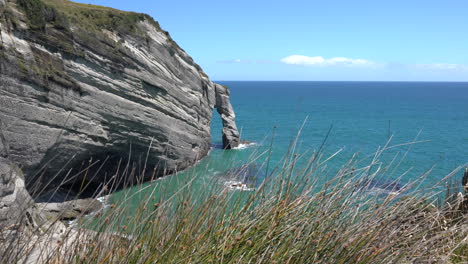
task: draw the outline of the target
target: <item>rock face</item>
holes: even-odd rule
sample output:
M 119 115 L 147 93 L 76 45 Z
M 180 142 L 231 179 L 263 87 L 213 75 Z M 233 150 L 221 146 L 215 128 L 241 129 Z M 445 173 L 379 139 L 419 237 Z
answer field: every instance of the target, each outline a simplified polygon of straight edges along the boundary
M 66 225 L 58 220 L 72 219 L 100 209 L 103 205 L 98 201 L 91 199 L 78 200 L 64 203 L 36 204 L 26 190 L 22 173 L 20 169 L 4 158 L 0 158 L 0 263 L 29 263 L 33 264 L 42 263 L 51 263 L 51 259 L 64 259 L 70 255 L 70 249 L 75 248 L 80 244 L 98 241 L 104 245 L 110 235 L 123 240 L 124 236 L 107 234 L 100 236 L 94 231 Z M 54 261 L 60 263 L 64 261 Z
M 50 221 L 63 220 L 72 220 L 85 215 L 96 212 L 102 209 L 103 206 L 102 203 L 97 200 L 89 198 L 90 199 L 81 199 L 60 203 L 37 203 L 35 206 L 36 209 Z
M 465 168 L 464 177 L 463 175 L 462 181 L 462 185 L 465 192 L 464 196 L 463 194 L 462 197 L 462 201 L 459 208 L 462 213 L 468 214 L 468 168 Z
M 468 193 L 468 168 L 465 168 L 464 177 L 463 175 L 462 181 L 462 185 L 466 193 Z
M 224 148 L 227 149 L 238 147 L 240 143 L 240 138 L 235 121 L 235 115 L 229 100 L 229 90 L 227 87 L 217 84 L 215 84 L 216 103 L 215 106 L 218 112 L 221 116 L 223 125 L 222 139 Z
M 35 204 L 26 190 L 23 176 L 20 170 L 14 165 L 5 159 L 0 158 L 0 230 L 10 226 L 19 224 L 23 220 L 27 210 Z
M 38 181 L 46 183 L 57 173 L 56 181 L 68 180 L 63 176 L 71 168 L 75 169 L 67 175 L 74 175 L 84 163 L 89 164 L 95 161 L 102 161 L 97 165 L 101 170 L 88 182 L 99 183 L 103 181 L 107 172 L 116 167 L 121 158 L 129 158 L 159 176 L 183 169 L 193 164 L 207 154 L 210 148 L 210 125 L 214 107 L 220 112 L 223 122 L 223 143 L 225 148 L 236 147 L 239 143 L 239 135 L 234 120 L 235 116 L 230 102 L 228 89 L 212 82 L 195 62 L 171 38 L 152 18 L 146 15 L 75 3 L 64 0 L 5 0 L 0 0 L 0 153 L 21 166 L 26 175 L 26 182 Z M 84 177 L 77 175 L 74 180 L 83 181 Z M 43 175 L 38 180 L 34 174 Z

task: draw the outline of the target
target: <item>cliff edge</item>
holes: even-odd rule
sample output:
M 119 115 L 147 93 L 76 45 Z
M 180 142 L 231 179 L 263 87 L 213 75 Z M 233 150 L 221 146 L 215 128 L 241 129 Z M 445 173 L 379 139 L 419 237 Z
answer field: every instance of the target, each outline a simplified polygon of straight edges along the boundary
M 147 15 L 61 0 L 0 0 L 0 155 L 19 165 L 25 173 L 27 183 L 56 181 L 67 182 L 65 175 L 75 175 L 73 181 L 88 181 L 93 185 L 98 185 L 110 177 L 106 173 L 113 170 L 122 158 L 139 163 L 150 171 L 144 180 L 182 170 L 207 155 L 211 145 L 210 126 L 214 107 L 219 112 L 223 121 L 223 143 L 225 148 L 233 148 L 239 144 L 239 135 L 235 123 L 235 115 L 229 100 L 229 92 L 226 87 L 213 83 L 191 57 L 174 42 L 168 33 L 160 28 L 159 24 Z M 79 174 L 79 169 L 95 163 L 100 172 L 91 179 Z

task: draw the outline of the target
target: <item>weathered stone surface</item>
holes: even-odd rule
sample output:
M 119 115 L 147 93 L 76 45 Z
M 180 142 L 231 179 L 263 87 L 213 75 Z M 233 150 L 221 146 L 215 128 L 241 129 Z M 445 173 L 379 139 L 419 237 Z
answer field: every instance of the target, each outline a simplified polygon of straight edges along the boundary
M 238 147 L 240 143 L 240 138 L 238 130 L 235 121 L 235 115 L 229 99 L 229 89 L 226 87 L 215 83 L 216 102 L 215 106 L 222 119 L 223 127 L 222 134 L 223 146 L 225 149 L 229 149 Z
M 99 211 L 103 206 L 101 202 L 94 199 L 89 198 L 87 199 L 81 199 L 60 203 L 37 203 L 35 207 L 37 208 L 38 212 L 44 216 L 51 221 L 62 220 L 72 220 L 85 215 Z
M 467 214 L 468 214 L 468 168 L 465 168 L 465 171 L 462 180 L 462 185 L 464 189 L 465 193 L 464 196 L 462 193 L 461 198 L 462 196 L 461 200 L 462 200 L 460 204 L 459 209 L 462 213 Z
M 468 168 L 465 168 L 464 176 L 462 178 L 462 185 L 466 193 L 468 194 Z
M 24 180 L 20 169 L 4 158 L 0 158 L 0 263 L 49 263 L 56 258 L 60 262 L 73 254 L 70 250 L 84 243 L 99 243 L 106 247 L 106 238 L 114 237 L 125 241 L 125 237 L 115 234 L 106 234 L 99 235 L 93 231 L 67 225 L 57 220 L 61 220 L 65 214 L 72 214 L 67 219 L 99 210 L 103 206 L 98 200 L 89 199 L 77 200 L 63 203 L 43 204 L 35 204 L 24 186 Z
M 234 120 L 235 116 L 230 103 L 228 89 L 212 82 L 195 62 L 149 16 L 112 10 L 102 12 L 114 12 L 123 19 L 130 18 L 134 25 L 123 24 L 115 29 L 91 23 L 81 26 L 81 20 L 74 18 L 59 6 L 51 5 L 60 1 L 43 0 L 45 13 L 29 11 L 14 0 L 10 0 L 0 16 L 0 57 L 0 153 L 22 167 L 28 183 L 39 184 L 33 176 L 43 168 L 47 171 L 40 180 L 44 185 L 57 173 L 63 171 L 55 180 L 61 184 L 68 169 L 73 168 L 71 175 L 78 172 L 83 163 L 89 164 L 89 160 L 108 160 L 94 177 L 85 178 L 96 185 L 103 182 L 108 172 L 111 176 L 119 160 L 127 157 L 152 171 L 155 167 L 157 176 L 183 169 L 193 164 L 207 154 L 210 148 L 210 124 L 214 107 L 221 114 L 223 121 L 223 140 L 225 149 L 238 146 L 239 136 Z M 66 1 L 76 11 L 83 6 Z M 94 12 L 88 5 L 82 12 Z M 79 175 L 74 179 L 79 182 L 84 178 Z
M 41 264 L 56 263 L 65 263 L 76 262 L 76 256 L 79 255 L 82 257 L 89 253 L 86 249 L 86 245 L 96 245 L 97 242 L 99 248 L 109 250 L 116 241 L 123 245 L 127 245 L 131 242 L 125 237 L 118 234 L 98 233 L 94 231 L 66 225 L 58 220 L 54 222 L 46 222 L 40 226 L 31 229 L 0 231 L 0 263 L 7 263 Z M 12 244 L 15 246 L 8 247 Z
M 25 219 L 26 211 L 32 207 L 34 203 L 32 199 L 26 190 L 23 176 L 19 168 L 3 158 L 0 158 L 0 230 L 15 225 L 19 224 Z

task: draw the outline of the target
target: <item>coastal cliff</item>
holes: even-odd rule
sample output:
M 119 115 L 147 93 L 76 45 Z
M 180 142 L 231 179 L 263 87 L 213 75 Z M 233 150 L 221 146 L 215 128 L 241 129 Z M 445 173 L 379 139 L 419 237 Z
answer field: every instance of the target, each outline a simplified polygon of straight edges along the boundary
M 174 42 L 168 33 L 160 28 L 159 24 L 148 15 L 71 2 L 66 0 L 0 0 L 0 155 L 19 165 L 26 175 L 26 184 L 50 181 L 55 174 L 60 175 L 57 180 L 63 183 L 65 175 L 74 175 L 83 164 L 93 164 L 100 170 L 92 179 L 86 178 L 93 186 L 97 186 L 111 176 L 120 160 L 137 162 L 147 170 L 143 180 L 165 175 L 189 167 L 208 154 L 211 145 L 210 124 L 215 107 L 223 120 L 223 148 L 235 148 L 240 142 L 235 122 L 235 115 L 229 100 L 229 88 L 211 82 L 208 77 L 189 55 Z M 79 175 L 73 180 L 79 182 L 86 179 Z

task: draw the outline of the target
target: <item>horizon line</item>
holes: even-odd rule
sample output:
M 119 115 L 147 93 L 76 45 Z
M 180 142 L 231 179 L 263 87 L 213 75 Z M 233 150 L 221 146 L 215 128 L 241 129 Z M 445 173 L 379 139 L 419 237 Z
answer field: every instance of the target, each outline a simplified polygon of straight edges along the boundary
M 468 85 L 468 81 L 391 81 L 385 80 L 381 81 L 375 80 L 376 81 L 364 80 L 333 80 L 211 80 L 214 82 L 393 82 L 398 83 L 396 82 L 403 83 L 467 83 Z

